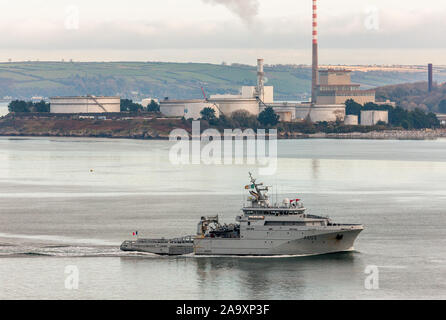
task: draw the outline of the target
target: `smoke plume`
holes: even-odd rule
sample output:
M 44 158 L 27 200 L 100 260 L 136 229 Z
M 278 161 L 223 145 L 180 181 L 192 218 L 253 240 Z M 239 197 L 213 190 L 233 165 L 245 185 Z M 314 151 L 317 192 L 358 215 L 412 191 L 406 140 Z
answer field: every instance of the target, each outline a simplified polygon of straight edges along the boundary
M 254 18 L 257 16 L 259 8 L 259 0 L 203 0 L 203 2 L 216 5 L 220 4 L 225 6 L 231 11 L 237 15 L 244 21 L 249 24 L 253 22 Z

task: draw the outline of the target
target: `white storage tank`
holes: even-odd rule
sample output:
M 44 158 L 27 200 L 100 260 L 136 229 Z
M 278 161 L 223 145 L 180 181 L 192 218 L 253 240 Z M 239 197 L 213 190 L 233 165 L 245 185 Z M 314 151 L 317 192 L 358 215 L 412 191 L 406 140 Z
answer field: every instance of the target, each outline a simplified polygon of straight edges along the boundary
M 379 122 L 382 121 L 380 122 L 388 123 L 388 111 L 368 110 L 366 111 L 361 111 L 361 125 L 364 126 L 371 126 L 375 125 Z
M 211 96 L 209 101 L 218 105 L 220 112 L 228 116 L 229 116 L 236 111 L 243 110 L 248 112 L 253 115 L 257 116 L 259 113 L 259 102 L 254 98 L 249 98 L 229 97 L 228 95 L 224 96 L 219 95 Z
M 186 119 L 191 119 L 196 120 L 201 118 L 201 111 L 206 108 L 210 108 L 214 109 L 216 117 L 219 117 L 220 113 L 218 107 L 213 103 L 209 102 L 205 100 L 165 100 L 160 102 L 160 112 L 164 115 L 168 117 L 183 117 Z
M 106 96 L 98 97 L 94 96 L 76 97 L 50 97 L 50 113 L 63 114 L 91 113 L 120 113 L 120 97 L 115 96 L 104 97 Z
M 311 106 L 308 104 L 298 104 L 296 107 L 296 119 L 301 120 L 309 120 L 314 123 L 319 122 L 328 122 L 343 121 L 345 118 L 345 111 L 346 107 L 342 104 L 336 105 L 315 105 Z

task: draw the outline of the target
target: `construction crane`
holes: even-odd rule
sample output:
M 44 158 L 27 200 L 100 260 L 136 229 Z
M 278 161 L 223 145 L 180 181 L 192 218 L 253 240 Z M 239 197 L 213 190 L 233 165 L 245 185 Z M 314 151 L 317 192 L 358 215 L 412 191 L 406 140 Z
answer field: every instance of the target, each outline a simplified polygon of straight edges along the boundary
M 207 97 L 204 89 L 202 85 L 201 87 L 202 93 L 203 95 L 205 100 L 208 101 L 208 98 Z
M 203 86 L 201 86 L 201 90 L 204 98 L 206 102 L 209 102 L 209 99 L 208 99 L 205 91 Z M 223 114 L 220 108 L 216 103 L 212 103 L 214 107 L 216 107 L 221 115 L 222 114 Z

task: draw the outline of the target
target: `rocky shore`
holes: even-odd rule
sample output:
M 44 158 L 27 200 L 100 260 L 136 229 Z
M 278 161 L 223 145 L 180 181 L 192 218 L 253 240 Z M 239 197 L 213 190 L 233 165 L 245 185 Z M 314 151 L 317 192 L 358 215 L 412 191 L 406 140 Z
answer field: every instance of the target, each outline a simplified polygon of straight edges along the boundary
M 329 134 L 321 133 L 310 135 L 309 134 L 309 138 L 320 138 L 343 139 L 366 139 L 389 140 L 433 140 L 439 138 L 446 138 L 446 129 L 437 129 L 435 130 L 395 130 L 377 131 L 373 131 L 365 133 L 358 132 Z
M 71 119 L 43 118 L 21 118 L 5 117 L 0 119 L 0 136 L 34 136 L 38 137 L 42 136 L 57 137 L 89 137 L 112 138 L 135 139 L 168 139 L 171 131 L 177 128 L 182 128 L 188 131 L 188 124 L 180 119 L 139 118 L 133 119 L 107 120 L 79 119 L 75 120 Z
M 77 120 L 70 119 L 28 117 L 20 118 L 7 116 L 0 119 L 0 136 L 31 136 L 64 137 L 91 137 L 110 138 L 133 139 L 154 139 L 163 140 L 168 139 L 171 131 L 178 128 L 191 132 L 191 123 L 182 119 L 162 118 L 142 118 L 111 120 L 77 119 Z M 298 132 L 278 132 L 278 139 L 365 139 L 398 140 L 430 140 L 440 138 L 446 138 L 446 128 L 433 130 L 429 129 L 421 130 L 388 130 L 364 132 L 336 133 L 317 133 L 309 134 Z M 207 129 L 203 125 L 201 129 Z

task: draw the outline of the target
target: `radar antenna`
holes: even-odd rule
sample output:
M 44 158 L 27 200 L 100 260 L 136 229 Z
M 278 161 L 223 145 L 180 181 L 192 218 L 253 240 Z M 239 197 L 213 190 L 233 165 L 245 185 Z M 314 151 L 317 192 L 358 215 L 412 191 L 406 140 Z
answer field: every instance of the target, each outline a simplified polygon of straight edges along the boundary
M 253 202 L 265 203 L 268 199 L 267 191 L 268 192 L 269 191 L 269 187 L 264 185 L 263 183 L 256 183 L 257 178 L 256 180 L 253 176 L 251 172 L 249 172 L 250 179 L 251 183 L 251 186 L 247 186 L 248 188 L 255 189 L 255 193 L 254 191 L 250 191 L 250 194 L 256 198 L 255 202 L 253 199 Z

